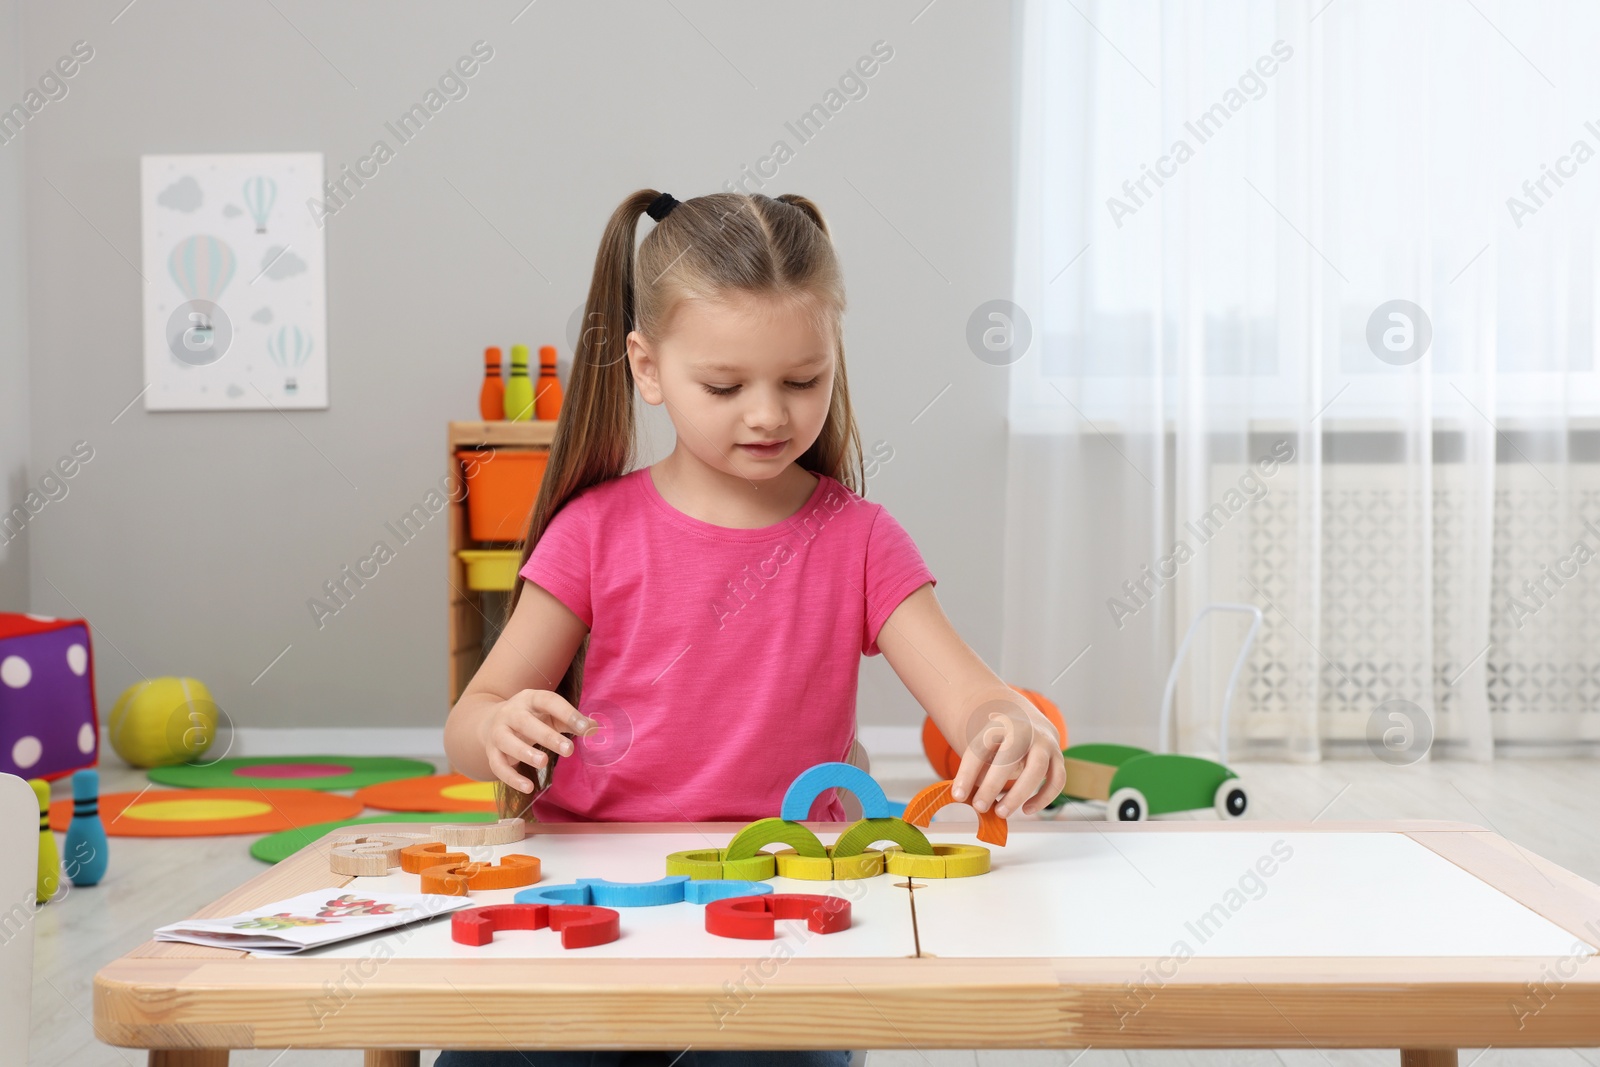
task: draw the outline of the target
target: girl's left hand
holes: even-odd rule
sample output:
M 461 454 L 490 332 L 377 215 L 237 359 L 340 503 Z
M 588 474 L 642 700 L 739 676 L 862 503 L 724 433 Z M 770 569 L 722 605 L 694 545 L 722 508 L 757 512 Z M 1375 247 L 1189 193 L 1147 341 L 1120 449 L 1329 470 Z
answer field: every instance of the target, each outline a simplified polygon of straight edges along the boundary
M 965 729 L 956 740 L 968 740 L 952 788 L 953 800 L 968 801 L 980 813 L 991 808 L 1003 819 L 1019 811 L 1031 815 L 1043 809 L 1061 793 L 1066 780 L 1060 740 L 1052 723 L 1023 695 L 1006 687 L 1006 692 L 984 693 L 972 703 Z

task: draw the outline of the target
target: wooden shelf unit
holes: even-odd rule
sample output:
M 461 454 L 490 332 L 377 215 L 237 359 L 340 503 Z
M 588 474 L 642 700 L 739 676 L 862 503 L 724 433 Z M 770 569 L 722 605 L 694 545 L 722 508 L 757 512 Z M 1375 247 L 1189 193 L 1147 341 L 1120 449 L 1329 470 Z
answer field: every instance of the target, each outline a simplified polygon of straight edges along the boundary
M 506 593 L 483 593 L 467 588 L 466 567 L 457 554 L 460 549 L 513 547 L 512 543 L 475 541 L 470 536 L 465 493 L 458 493 L 449 501 L 448 535 L 448 576 L 449 584 L 448 639 L 449 659 L 448 704 L 453 706 L 481 663 L 485 653 L 485 636 L 495 637 L 502 622 Z M 555 420 L 514 422 L 496 421 L 449 422 L 447 466 L 459 479 L 464 475 L 455 454 L 462 449 L 536 451 L 548 451 L 557 425 Z

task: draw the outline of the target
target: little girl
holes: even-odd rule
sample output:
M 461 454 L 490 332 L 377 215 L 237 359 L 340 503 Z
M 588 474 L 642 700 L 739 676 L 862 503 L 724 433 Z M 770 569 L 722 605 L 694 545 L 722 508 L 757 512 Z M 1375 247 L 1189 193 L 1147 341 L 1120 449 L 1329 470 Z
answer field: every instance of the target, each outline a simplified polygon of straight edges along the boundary
M 526 538 L 522 566 L 504 630 L 448 717 L 444 742 L 452 766 L 475 779 L 497 779 L 500 814 L 549 821 L 747 821 L 776 815 L 789 782 L 812 764 L 846 760 L 854 742 L 859 658 L 880 653 L 962 756 L 952 795 L 981 811 L 1036 813 L 1062 791 L 1064 770 L 1056 731 L 1026 698 L 1002 682 L 953 630 L 933 593 L 936 581 L 908 535 L 883 507 L 862 498 L 865 474 L 846 378 L 842 336 L 844 284 L 827 228 L 817 207 L 804 197 L 717 193 L 679 203 L 671 195 L 640 189 L 617 207 L 602 238 L 585 310 L 584 329 Z M 661 1056 L 684 1067 L 843 1064 L 847 1052 L 688 1052 Z M 446 1052 L 437 1067 L 524 1063 L 552 1065 L 641 1062 L 642 1053 Z M 677 435 L 671 455 L 634 471 L 634 391 L 649 405 L 665 405 Z M 840 821 L 844 809 L 830 790 L 809 812 L 812 819 Z M 647 212 L 656 224 L 635 250 L 636 223 Z

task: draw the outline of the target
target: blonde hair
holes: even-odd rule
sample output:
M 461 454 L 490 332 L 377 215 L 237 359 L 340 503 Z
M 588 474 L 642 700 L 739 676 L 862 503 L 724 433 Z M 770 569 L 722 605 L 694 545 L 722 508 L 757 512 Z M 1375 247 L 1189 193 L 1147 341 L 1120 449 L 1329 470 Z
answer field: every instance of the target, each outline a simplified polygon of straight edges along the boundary
M 807 471 L 832 477 L 859 495 L 866 481 L 859 436 L 849 396 L 842 340 L 842 319 L 846 304 L 842 275 L 825 221 L 816 205 L 804 196 L 718 193 L 679 202 L 634 248 L 638 219 L 661 193 L 644 188 L 628 196 L 613 213 L 602 236 L 584 312 L 583 324 L 542 482 L 524 539 L 521 560 L 524 565 L 554 516 L 569 500 L 588 488 L 629 473 L 635 461 L 634 380 L 626 349 L 627 334 L 635 330 L 655 341 L 664 335 L 675 310 L 685 299 L 718 302 L 742 295 L 804 302 L 834 338 L 836 359 L 829 411 L 816 441 L 796 462 Z M 576 708 L 580 701 L 587 635 L 555 690 Z M 532 797 L 500 781 L 495 792 L 500 817 L 526 816 Z M 508 601 L 507 619 L 514 610 L 524 582 L 518 581 Z M 516 769 L 532 781 L 538 776 L 527 764 Z

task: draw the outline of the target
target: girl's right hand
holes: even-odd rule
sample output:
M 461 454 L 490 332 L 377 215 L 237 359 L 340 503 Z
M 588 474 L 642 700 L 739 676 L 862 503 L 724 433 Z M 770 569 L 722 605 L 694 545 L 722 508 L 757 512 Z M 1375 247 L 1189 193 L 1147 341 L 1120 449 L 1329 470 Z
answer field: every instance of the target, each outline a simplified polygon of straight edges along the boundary
M 538 745 L 560 755 L 572 755 L 573 744 L 564 731 L 582 735 L 597 726 L 557 693 L 549 690 L 526 689 L 491 707 L 481 721 L 480 739 L 486 751 L 488 765 L 497 778 L 522 793 L 533 793 L 537 787 L 515 768 L 519 762 L 538 768 L 546 766 L 548 756 L 533 746 Z

